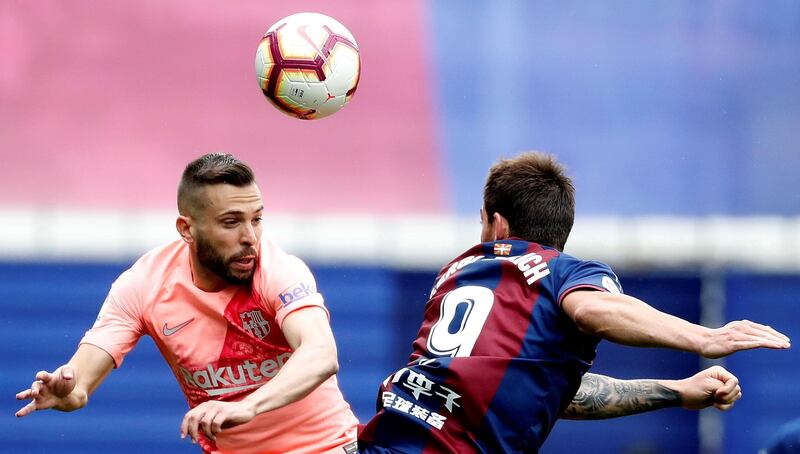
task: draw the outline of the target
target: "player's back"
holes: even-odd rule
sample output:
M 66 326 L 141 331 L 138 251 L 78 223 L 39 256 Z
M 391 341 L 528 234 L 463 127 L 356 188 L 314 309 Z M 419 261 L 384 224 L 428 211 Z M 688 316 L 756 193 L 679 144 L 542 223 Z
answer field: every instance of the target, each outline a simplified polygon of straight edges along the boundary
M 379 414 L 366 426 L 362 438 L 366 453 L 372 444 L 410 453 L 431 452 L 535 452 L 578 389 L 582 375 L 589 369 L 599 339 L 582 333 L 560 308 L 560 298 L 573 289 L 587 287 L 602 289 L 617 280 L 608 266 L 594 262 L 584 262 L 551 248 L 515 239 L 480 244 L 467 251 L 442 269 L 431 293 L 409 365 L 390 376 L 383 384 L 378 402 Z

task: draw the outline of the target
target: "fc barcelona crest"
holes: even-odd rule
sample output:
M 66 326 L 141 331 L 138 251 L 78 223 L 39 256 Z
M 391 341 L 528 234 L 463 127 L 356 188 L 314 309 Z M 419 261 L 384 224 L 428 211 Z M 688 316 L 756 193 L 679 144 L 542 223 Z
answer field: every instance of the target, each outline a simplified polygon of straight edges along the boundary
M 250 334 L 256 337 L 260 340 L 263 340 L 269 333 L 270 329 L 269 322 L 264 317 L 260 310 L 255 310 L 251 311 L 245 312 L 239 314 L 242 321 L 242 327 Z

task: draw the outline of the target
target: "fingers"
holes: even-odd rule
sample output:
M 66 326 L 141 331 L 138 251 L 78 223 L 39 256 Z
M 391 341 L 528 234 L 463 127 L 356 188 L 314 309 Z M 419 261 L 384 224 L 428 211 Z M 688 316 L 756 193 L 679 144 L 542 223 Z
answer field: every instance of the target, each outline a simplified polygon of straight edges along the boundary
M 188 435 L 189 431 L 190 420 L 193 416 L 194 413 L 197 408 L 196 408 L 186 413 L 182 421 L 180 431 L 181 435 L 181 439 L 183 439 Z M 196 440 L 192 440 L 193 442 Z
M 737 378 L 733 377 L 725 382 L 722 386 L 715 391 L 714 398 L 715 404 L 731 404 L 741 396 L 741 389 Z
M 186 435 L 189 436 L 193 443 L 197 443 L 198 435 L 198 424 L 199 418 L 203 416 L 202 410 L 200 411 L 189 412 L 191 413 L 187 419 L 186 424 Z
M 742 395 L 741 388 L 739 384 L 738 378 L 720 366 L 713 366 L 706 371 L 713 377 L 723 383 L 715 390 L 713 395 L 714 407 L 721 411 L 726 411 L 730 409 L 736 401 L 740 399 Z
M 20 418 L 28 415 L 33 412 L 37 409 L 35 400 L 34 400 L 18 410 L 15 414 L 16 417 Z
M 210 409 L 208 403 L 204 403 L 187 412 L 187 413 L 184 417 L 181 426 L 181 438 L 185 438 L 187 435 L 192 441 L 192 443 L 197 443 L 198 439 L 199 431 L 201 428 L 201 422 L 203 422 Z M 208 417 L 214 417 L 210 413 Z
M 215 401 L 210 401 L 199 405 L 190 411 L 185 415 L 181 424 L 181 438 L 190 437 L 193 443 L 197 443 L 200 432 L 212 440 L 216 440 L 217 435 L 221 432 L 229 414 L 225 407 L 226 403 Z
M 39 397 L 43 384 L 43 382 L 38 380 L 34 382 L 33 382 L 30 389 L 30 398 L 34 399 L 38 397 Z
M 199 428 L 201 428 L 206 436 L 210 439 L 215 440 L 216 438 L 216 434 L 220 430 L 214 431 L 215 426 L 221 430 L 222 421 L 226 418 L 221 414 L 221 409 L 217 408 L 212 408 L 211 410 L 205 413 L 199 422 Z
M 788 344 L 772 342 L 773 341 L 766 341 L 759 339 L 750 339 L 746 340 L 741 340 L 732 342 L 731 345 L 732 350 L 731 353 L 739 351 L 762 348 L 777 349 L 784 349 L 789 348 Z
M 768 326 L 760 324 L 747 320 L 743 320 L 736 322 L 732 322 L 728 325 L 747 336 L 744 340 L 758 341 L 762 341 L 764 347 L 771 348 L 790 348 L 790 341 L 788 337 Z
M 31 397 L 32 391 L 30 388 L 16 394 L 16 399 L 19 400 L 24 400 L 32 398 Z
M 790 338 L 782 333 L 774 329 L 770 326 L 757 323 L 747 320 L 743 320 L 744 323 L 748 325 L 754 329 L 759 331 L 774 338 L 788 343 L 790 342 Z
M 730 372 L 721 366 L 717 365 L 714 365 L 697 374 L 699 375 L 703 375 L 717 380 L 723 383 L 734 382 L 738 385 L 738 378 Z
M 49 384 L 55 377 L 55 375 L 43 370 L 38 372 L 37 371 L 36 377 L 35 375 L 36 380 Z
M 69 366 L 64 366 L 60 368 L 59 373 L 60 379 L 67 381 L 72 380 L 74 377 L 74 370 Z
M 30 388 L 22 391 L 16 394 L 16 398 L 19 400 L 24 400 L 31 399 L 31 402 L 18 410 L 14 415 L 18 417 L 23 417 L 41 408 L 49 408 L 45 403 L 43 407 L 42 390 L 46 385 L 38 380 L 33 382 Z
M 716 408 L 721 411 L 726 411 L 730 409 L 737 400 L 741 399 L 742 395 L 741 389 L 738 378 L 727 370 L 720 366 L 712 366 L 696 374 L 693 378 L 702 378 L 702 381 L 694 383 L 702 383 L 703 392 L 705 396 L 703 405 L 696 407 L 697 408 L 703 408 L 712 404 Z M 690 406 L 686 408 L 695 408 Z
M 72 367 L 64 365 L 52 373 L 43 370 L 38 372 L 35 377 L 39 381 L 49 386 L 57 386 L 59 383 L 68 382 L 73 379 L 75 375 Z
M 742 395 L 740 391 L 731 401 L 730 403 L 716 403 L 715 402 L 714 407 L 721 411 L 726 411 L 733 407 L 735 402 L 736 401 L 740 399 Z
M 37 410 L 51 408 L 57 403 L 53 401 L 53 389 L 57 389 L 59 382 L 69 381 L 74 378 L 74 372 L 71 367 L 65 366 L 53 373 L 42 370 L 35 374 L 36 379 L 29 388 L 16 394 L 16 399 L 21 400 L 31 399 L 32 401 L 18 410 L 15 414 L 18 417 L 23 417 Z M 71 388 L 66 391 L 67 395 Z
M 188 424 L 188 435 L 192 441 L 192 443 L 197 443 L 198 439 L 198 425 L 199 419 L 202 415 L 202 413 L 196 414 L 190 417 Z
M 735 376 L 724 368 L 718 365 L 713 365 L 698 374 L 707 375 L 722 382 L 726 382 L 731 378 L 735 378 Z
M 216 435 L 222 431 L 223 425 L 226 419 L 223 413 L 219 412 L 212 420 L 209 428 L 209 432 L 206 433 L 212 440 L 216 441 Z
M 759 348 L 782 349 L 790 348 L 791 344 L 788 337 L 770 327 L 747 320 L 739 320 L 731 322 L 720 328 L 712 330 L 713 334 L 705 346 L 699 353 L 708 358 L 720 358 L 738 351 Z

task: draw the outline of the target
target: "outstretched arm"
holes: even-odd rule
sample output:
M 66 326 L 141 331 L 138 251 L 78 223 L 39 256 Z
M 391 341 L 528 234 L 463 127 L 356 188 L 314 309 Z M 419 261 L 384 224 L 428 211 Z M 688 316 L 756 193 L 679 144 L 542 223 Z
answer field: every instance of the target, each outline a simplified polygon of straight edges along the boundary
M 701 409 L 712 405 L 721 410 L 728 410 L 741 396 L 741 390 L 736 377 L 720 366 L 713 366 L 683 380 L 622 380 L 602 375 L 586 374 L 578 391 L 562 417 L 568 419 L 604 419 L 630 415 L 664 408 L 681 406 L 687 409 Z
M 693 352 L 708 358 L 719 358 L 741 350 L 760 348 L 785 349 L 790 347 L 789 338 L 770 327 L 745 320 L 731 322 L 720 328 L 713 329 L 694 324 L 669 314 L 664 313 L 633 297 L 621 294 L 582 290 L 577 290 L 567 294 L 562 301 L 562 308 L 581 330 L 614 342 L 632 346 L 653 347 L 664 347 Z
M 38 410 L 53 409 L 63 411 L 71 411 L 79 409 L 86 405 L 89 396 L 99 385 L 113 368 L 114 364 L 113 360 L 109 354 L 100 348 L 90 344 L 81 344 L 69 362 L 52 372 L 41 371 L 36 374 L 36 379 L 29 388 L 18 393 L 15 397 L 19 400 L 32 399 L 29 403 L 16 412 L 16 417 L 23 417 Z

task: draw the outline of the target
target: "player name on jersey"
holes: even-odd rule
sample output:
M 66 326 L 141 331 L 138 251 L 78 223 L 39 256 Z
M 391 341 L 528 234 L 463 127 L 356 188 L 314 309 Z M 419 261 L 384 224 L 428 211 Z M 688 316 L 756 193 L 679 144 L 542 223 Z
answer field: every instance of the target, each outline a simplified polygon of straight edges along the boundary
M 524 255 L 507 257 L 508 256 L 498 256 L 476 255 L 466 257 L 458 262 L 451 265 L 447 272 L 438 280 L 434 286 L 430 296 L 432 298 L 443 283 L 454 274 L 466 266 L 482 260 L 506 260 L 516 265 L 518 270 L 523 273 L 529 286 L 550 274 L 547 262 L 543 262 L 543 257 L 534 251 Z

